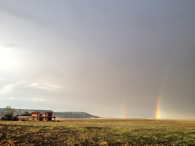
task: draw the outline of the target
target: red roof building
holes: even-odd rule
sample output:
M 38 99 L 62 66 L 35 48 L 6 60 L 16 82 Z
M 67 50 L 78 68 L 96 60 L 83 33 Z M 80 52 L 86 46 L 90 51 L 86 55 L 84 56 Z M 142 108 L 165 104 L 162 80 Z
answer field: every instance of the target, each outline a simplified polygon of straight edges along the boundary
M 19 116 L 17 115 L 18 120 L 21 121 L 52 121 L 53 118 L 55 122 L 55 117 L 51 115 L 53 115 L 53 114 L 52 110 L 51 112 L 42 112 L 36 111 L 38 112 L 33 112 L 32 111 L 31 116 Z

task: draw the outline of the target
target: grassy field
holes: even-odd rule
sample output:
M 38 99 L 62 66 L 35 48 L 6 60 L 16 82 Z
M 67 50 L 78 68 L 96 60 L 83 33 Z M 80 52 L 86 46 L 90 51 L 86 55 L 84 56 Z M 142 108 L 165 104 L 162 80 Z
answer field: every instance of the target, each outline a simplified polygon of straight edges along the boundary
M 0 145 L 65 145 L 195 145 L 195 120 L 156 120 L 142 119 L 138 120 L 132 119 L 127 120 L 117 119 L 64 119 L 59 122 L 47 122 L 9 121 L 0 121 Z

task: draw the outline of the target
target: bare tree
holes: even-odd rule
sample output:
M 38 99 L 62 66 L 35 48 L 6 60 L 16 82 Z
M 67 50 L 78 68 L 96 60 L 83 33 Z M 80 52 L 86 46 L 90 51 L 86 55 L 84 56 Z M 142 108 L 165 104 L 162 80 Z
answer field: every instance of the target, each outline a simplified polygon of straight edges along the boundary
M 11 120 L 14 114 L 15 110 L 16 109 L 11 108 L 11 104 L 10 106 L 5 107 L 5 114 L 4 115 L 7 120 Z

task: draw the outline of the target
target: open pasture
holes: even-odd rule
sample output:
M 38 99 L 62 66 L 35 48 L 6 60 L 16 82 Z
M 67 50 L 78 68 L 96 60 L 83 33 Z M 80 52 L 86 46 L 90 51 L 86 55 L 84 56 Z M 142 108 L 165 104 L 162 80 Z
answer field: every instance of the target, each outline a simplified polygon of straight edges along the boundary
M 60 122 L 40 122 L 18 121 L 0 121 L 0 145 L 61 145 L 152 145 L 150 144 L 159 145 L 195 145 L 195 120 L 164 120 L 142 119 L 61 119 Z

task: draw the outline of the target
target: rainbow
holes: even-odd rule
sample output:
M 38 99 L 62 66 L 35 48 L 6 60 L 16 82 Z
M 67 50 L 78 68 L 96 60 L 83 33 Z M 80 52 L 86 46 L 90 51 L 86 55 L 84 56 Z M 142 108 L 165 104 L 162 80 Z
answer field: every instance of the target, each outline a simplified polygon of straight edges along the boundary
M 162 114 L 160 113 L 162 98 L 163 88 L 165 81 L 167 77 L 167 75 L 171 68 L 171 63 L 174 57 L 175 56 L 171 55 L 169 60 L 168 60 L 167 64 L 164 69 L 163 71 L 163 75 L 161 81 L 159 92 L 157 102 L 155 113 L 155 119 L 157 119 L 162 118 Z
M 156 109 L 155 116 L 156 119 L 159 119 L 160 117 L 160 107 L 161 95 L 158 96 L 158 97 Z
M 163 88 L 165 80 L 167 76 L 169 69 L 170 71 L 172 59 L 174 57 L 171 57 L 167 65 L 166 65 L 164 69 L 162 78 L 160 86 L 159 93 L 158 95 L 156 108 L 155 113 L 155 119 L 163 118 L 162 117 L 162 115 L 160 113 L 162 98 Z
M 126 105 L 124 101 L 123 104 L 123 105 L 121 109 L 121 118 L 124 119 L 126 118 Z

